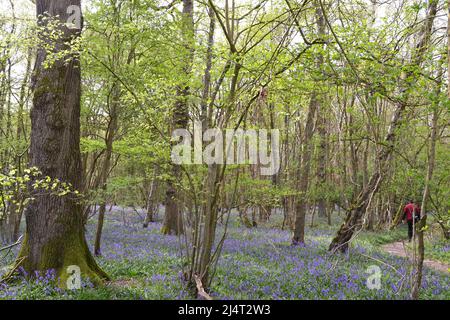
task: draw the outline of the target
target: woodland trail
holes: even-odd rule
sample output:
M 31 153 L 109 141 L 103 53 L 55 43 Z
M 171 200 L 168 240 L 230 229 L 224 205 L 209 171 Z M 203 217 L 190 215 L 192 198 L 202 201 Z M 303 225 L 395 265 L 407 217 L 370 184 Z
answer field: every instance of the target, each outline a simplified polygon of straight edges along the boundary
M 406 249 L 407 244 L 400 241 L 381 246 L 384 251 L 390 254 L 402 257 L 407 257 L 411 262 L 412 258 L 412 253 L 409 247 Z M 424 265 L 431 269 L 445 273 L 450 273 L 450 265 L 434 260 L 428 259 L 424 259 Z

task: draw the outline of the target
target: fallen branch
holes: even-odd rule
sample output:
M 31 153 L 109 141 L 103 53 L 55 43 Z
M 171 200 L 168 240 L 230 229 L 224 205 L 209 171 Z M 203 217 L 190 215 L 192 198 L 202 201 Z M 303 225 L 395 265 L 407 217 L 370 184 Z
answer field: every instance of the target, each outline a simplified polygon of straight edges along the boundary
M 14 243 L 9 245 L 2 248 L 0 248 L 0 252 L 6 250 L 13 248 L 13 247 L 18 245 L 20 244 L 23 237 L 23 235 L 21 235 L 18 240 Z
M 213 299 L 210 295 L 206 293 L 203 287 L 203 285 L 200 278 L 199 279 L 198 275 L 194 275 L 194 278 L 196 283 L 198 299 L 201 300 L 213 300 Z
M 25 256 L 18 259 L 17 260 L 11 269 L 1 278 L 0 279 L 0 283 L 8 283 L 13 277 L 17 270 L 22 264 L 22 262 L 28 257 L 26 256 Z

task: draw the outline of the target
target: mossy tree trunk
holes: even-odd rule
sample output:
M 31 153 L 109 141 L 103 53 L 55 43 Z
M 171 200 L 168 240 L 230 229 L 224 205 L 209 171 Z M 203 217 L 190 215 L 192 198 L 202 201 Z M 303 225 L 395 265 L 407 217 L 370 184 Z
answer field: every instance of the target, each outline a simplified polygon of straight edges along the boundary
M 44 63 L 49 57 L 48 52 L 41 47 L 38 51 L 32 83 L 34 91 L 33 106 L 31 112 L 31 126 L 30 165 L 39 168 L 46 177 L 57 178 L 72 185 L 73 189 L 80 190 L 82 186 L 82 170 L 80 152 L 80 110 L 81 76 L 79 58 L 77 54 L 70 51 L 70 41 L 79 36 L 81 28 L 70 28 L 65 25 L 71 14 L 67 14 L 69 6 L 80 8 L 80 0 L 36 0 L 38 23 L 45 29 L 49 28 L 40 17 L 45 13 L 61 22 L 60 29 L 62 36 L 52 40 L 45 36 L 45 31 L 39 37 L 56 53 L 63 53 L 64 57 L 52 62 L 46 68 Z M 26 210 L 26 229 L 25 238 L 18 258 L 23 268 L 30 274 L 39 271 L 54 269 L 61 278 L 61 286 L 65 287 L 65 280 L 68 276 L 66 268 L 73 264 L 81 268 L 81 277 L 89 277 L 92 281 L 97 282 L 108 277 L 98 266 L 89 250 L 85 236 L 81 201 L 72 195 L 62 197 L 45 193 L 34 192 L 35 199 Z

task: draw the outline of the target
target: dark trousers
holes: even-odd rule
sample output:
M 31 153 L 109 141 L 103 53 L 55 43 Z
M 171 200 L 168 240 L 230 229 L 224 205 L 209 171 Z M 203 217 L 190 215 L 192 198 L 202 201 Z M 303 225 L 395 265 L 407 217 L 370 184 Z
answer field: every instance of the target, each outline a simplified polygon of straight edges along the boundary
M 409 220 L 407 221 L 408 225 L 408 236 L 410 242 L 413 236 L 413 220 Z

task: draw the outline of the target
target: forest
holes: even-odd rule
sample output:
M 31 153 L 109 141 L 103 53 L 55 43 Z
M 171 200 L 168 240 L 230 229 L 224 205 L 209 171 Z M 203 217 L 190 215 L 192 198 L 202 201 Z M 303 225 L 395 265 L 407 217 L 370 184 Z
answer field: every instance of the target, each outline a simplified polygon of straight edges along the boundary
M 0 300 L 450 300 L 450 0 L 0 0 Z

